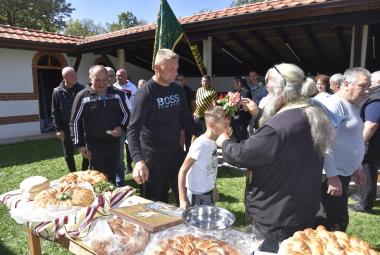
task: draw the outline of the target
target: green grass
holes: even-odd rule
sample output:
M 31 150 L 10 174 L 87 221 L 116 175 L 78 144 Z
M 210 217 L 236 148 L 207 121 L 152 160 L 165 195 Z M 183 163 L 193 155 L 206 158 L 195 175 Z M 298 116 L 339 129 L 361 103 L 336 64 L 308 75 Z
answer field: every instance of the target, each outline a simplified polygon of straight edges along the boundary
M 56 179 L 67 173 L 66 165 L 62 156 L 62 148 L 60 142 L 55 139 L 48 139 L 37 141 L 31 141 L 10 145 L 0 145 L 0 194 L 18 188 L 20 182 L 25 178 L 34 175 L 41 175 L 46 177 L 51 180 Z M 220 199 L 217 205 L 225 208 L 231 211 L 236 215 L 237 219 L 236 227 L 240 229 L 244 229 L 244 216 L 243 195 L 245 184 L 245 178 L 244 174 L 225 169 L 221 169 L 218 174 L 218 179 L 217 184 L 220 195 Z M 16 224 L 14 220 L 9 216 L 8 210 L 4 205 L 0 204 L 0 254 L 13 255 L 28 254 L 27 239 L 24 226 Z M 350 212 L 350 224 L 348 229 L 348 233 L 358 237 L 367 241 L 376 249 L 380 249 L 380 203 L 377 203 L 374 210 L 375 214 L 371 215 Z M 70 253 L 54 243 L 43 240 L 41 242 L 43 254 L 65 255 Z M 127 177 L 127 183 L 132 186 L 136 187 L 129 174 Z M 80 160 L 78 154 L 76 157 L 77 169 L 80 169 Z

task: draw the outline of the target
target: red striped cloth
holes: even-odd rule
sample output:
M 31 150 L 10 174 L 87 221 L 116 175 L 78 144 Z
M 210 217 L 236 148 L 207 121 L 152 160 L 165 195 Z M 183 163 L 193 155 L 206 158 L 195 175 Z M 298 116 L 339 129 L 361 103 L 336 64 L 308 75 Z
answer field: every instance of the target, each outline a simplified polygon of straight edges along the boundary
M 82 237 L 86 236 L 92 221 L 99 217 L 110 215 L 109 208 L 116 207 L 122 202 L 133 194 L 134 190 L 130 187 L 126 186 L 127 187 L 119 188 L 112 192 L 107 192 L 97 197 L 91 206 L 82 209 L 71 215 L 66 215 L 56 218 L 55 220 L 43 222 L 29 222 L 26 224 L 30 227 L 34 234 L 48 240 L 54 240 L 59 238 L 66 234 L 66 233 L 74 237 Z M 21 210 L 23 203 L 33 203 L 33 201 L 29 201 L 23 198 L 21 190 L 14 190 L 0 195 L 0 202 L 6 205 L 10 210 Z

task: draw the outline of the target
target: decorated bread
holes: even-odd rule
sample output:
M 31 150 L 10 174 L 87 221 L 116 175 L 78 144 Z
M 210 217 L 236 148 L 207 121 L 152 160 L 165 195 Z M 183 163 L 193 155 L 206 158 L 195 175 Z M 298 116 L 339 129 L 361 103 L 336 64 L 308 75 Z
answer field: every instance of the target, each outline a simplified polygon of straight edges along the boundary
M 116 217 L 107 221 L 113 233 L 114 237 L 108 240 L 92 240 L 91 245 L 92 249 L 99 255 L 108 254 L 118 254 L 122 255 L 137 254 L 144 250 L 149 240 L 149 234 L 146 230 L 139 226 L 121 219 L 121 218 Z
M 62 186 L 40 192 L 34 199 L 34 208 L 41 207 L 46 208 L 48 205 L 65 206 L 69 207 L 72 206 L 86 207 L 91 205 L 94 199 L 92 191 L 81 187 L 70 185 Z
M 152 255 L 207 255 L 231 255 L 240 254 L 237 250 L 225 242 L 217 240 L 197 237 L 190 235 L 186 235 L 184 236 L 179 236 L 173 239 L 171 239 L 160 241 L 154 249 Z
M 278 254 L 283 255 L 354 255 L 379 255 L 380 253 L 370 248 L 370 245 L 366 242 L 350 236 L 343 232 L 338 231 L 332 232 L 327 231 L 325 227 L 319 225 L 316 230 L 308 228 L 303 231 L 298 231 L 291 237 L 282 243 Z
M 20 188 L 22 191 L 22 197 L 28 200 L 33 200 L 38 193 L 49 188 L 50 187 L 50 183 L 47 178 L 46 178 L 42 176 L 32 176 L 23 180 L 20 184 Z
M 94 185 L 100 182 L 108 180 L 106 176 L 102 173 L 98 171 L 94 170 L 85 170 L 87 171 L 83 171 L 73 172 L 68 174 L 60 178 L 60 182 L 71 183 L 79 183 L 88 182 L 92 185 Z

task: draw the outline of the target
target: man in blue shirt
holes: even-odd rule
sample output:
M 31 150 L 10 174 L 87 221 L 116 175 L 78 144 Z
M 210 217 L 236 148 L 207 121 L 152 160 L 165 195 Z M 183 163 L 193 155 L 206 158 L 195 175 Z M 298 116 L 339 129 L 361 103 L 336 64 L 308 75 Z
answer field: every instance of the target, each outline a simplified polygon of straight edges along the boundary
M 253 70 L 249 72 L 249 76 L 248 85 L 251 91 L 252 97 L 252 101 L 253 99 L 256 104 L 259 104 L 260 100 L 267 95 L 267 91 L 264 82 L 258 80 L 259 75 L 258 74 L 256 71 Z

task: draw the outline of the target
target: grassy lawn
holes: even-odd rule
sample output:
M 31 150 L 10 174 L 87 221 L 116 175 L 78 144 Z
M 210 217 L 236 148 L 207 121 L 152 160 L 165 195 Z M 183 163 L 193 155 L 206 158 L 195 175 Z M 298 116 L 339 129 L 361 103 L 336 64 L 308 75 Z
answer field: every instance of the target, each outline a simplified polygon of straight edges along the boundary
M 62 154 L 62 150 L 60 142 L 55 139 L 48 139 L 46 140 L 19 143 L 12 145 L 4 145 L 0 146 L 0 194 L 14 189 L 18 188 L 19 184 L 24 178 L 34 175 L 41 175 L 46 177 L 51 180 L 56 179 L 67 173 L 66 167 Z M 218 175 L 218 187 L 220 195 L 220 201 L 218 205 L 231 211 L 236 215 L 237 219 L 236 228 L 244 228 L 244 217 L 243 194 L 245 183 L 245 178 L 242 173 L 234 172 L 223 168 Z M 0 204 L 0 254 L 5 254 L 9 255 L 28 254 L 27 240 L 23 225 L 16 224 L 14 220 L 9 216 L 8 210 L 4 205 Z M 350 213 L 350 224 L 348 229 L 348 233 L 369 242 L 375 249 L 380 249 L 380 204 L 378 201 L 373 215 L 357 213 Z M 43 240 L 41 242 L 43 254 L 54 254 L 61 255 L 70 253 L 56 244 Z M 134 187 L 134 183 L 128 174 L 128 184 Z M 77 169 L 80 169 L 80 161 L 77 155 Z

